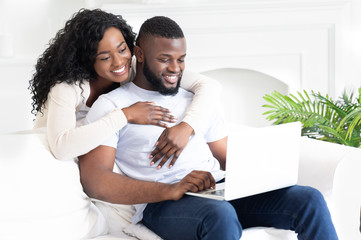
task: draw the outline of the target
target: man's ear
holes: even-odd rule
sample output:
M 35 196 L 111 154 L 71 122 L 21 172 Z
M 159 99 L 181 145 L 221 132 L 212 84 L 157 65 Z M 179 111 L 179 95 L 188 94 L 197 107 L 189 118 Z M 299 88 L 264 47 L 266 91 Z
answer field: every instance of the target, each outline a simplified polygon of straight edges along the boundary
M 140 47 L 136 45 L 135 47 L 134 45 L 134 54 L 137 60 L 137 62 L 141 62 L 141 64 L 144 60 L 144 55 L 143 51 Z

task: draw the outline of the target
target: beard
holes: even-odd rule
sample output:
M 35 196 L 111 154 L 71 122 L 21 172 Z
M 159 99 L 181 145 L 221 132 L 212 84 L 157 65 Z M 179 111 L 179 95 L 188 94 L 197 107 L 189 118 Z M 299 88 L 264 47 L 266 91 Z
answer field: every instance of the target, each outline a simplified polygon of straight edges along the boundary
M 146 59 L 144 62 L 143 73 L 145 77 L 148 81 L 154 88 L 157 91 L 161 94 L 164 95 L 173 95 L 177 94 L 180 86 L 181 76 L 182 75 L 179 76 L 178 81 L 176 87 L 168 88 L 165 86 L 161 79 L 156 76 L 149 68 L 147 64 Z

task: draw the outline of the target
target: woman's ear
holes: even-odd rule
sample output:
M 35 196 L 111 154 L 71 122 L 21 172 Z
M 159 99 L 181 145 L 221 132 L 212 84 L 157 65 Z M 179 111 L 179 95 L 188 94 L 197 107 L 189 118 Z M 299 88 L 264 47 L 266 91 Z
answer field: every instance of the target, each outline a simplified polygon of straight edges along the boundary
M 134 45 L 134 54 L 137 60 L 137 62 L 138 62 L 142 63 L 144 60 L 144 55 L 143 51 L 140 47 L 136 45 L 135 47 Z

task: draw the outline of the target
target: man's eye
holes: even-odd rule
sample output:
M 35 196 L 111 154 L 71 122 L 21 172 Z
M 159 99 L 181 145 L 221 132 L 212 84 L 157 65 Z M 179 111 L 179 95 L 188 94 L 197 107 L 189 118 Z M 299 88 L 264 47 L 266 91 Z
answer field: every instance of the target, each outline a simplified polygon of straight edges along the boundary
M 165 63 L 169 61 L 168 59 L 159 59 L 159 61 Z
M 186 59 L 179 59 L 178 62 L 183 63 L 185 60 Z

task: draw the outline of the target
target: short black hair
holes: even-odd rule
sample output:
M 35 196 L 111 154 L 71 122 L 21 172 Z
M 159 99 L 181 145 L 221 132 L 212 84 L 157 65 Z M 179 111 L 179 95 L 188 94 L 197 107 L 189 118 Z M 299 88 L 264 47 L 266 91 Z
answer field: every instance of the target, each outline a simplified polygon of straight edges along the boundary
M 148 36 L 153 36 L 166 38 L 171 39 L 185 38 L 182 30 L 180 26 L 173 20 L 168 17 L 162 16 L 156 16 L 146 20 L 142 25 L 139 31 L 139 33 L 136 40 L 136 44 L 139 45 L 139 40 Z

